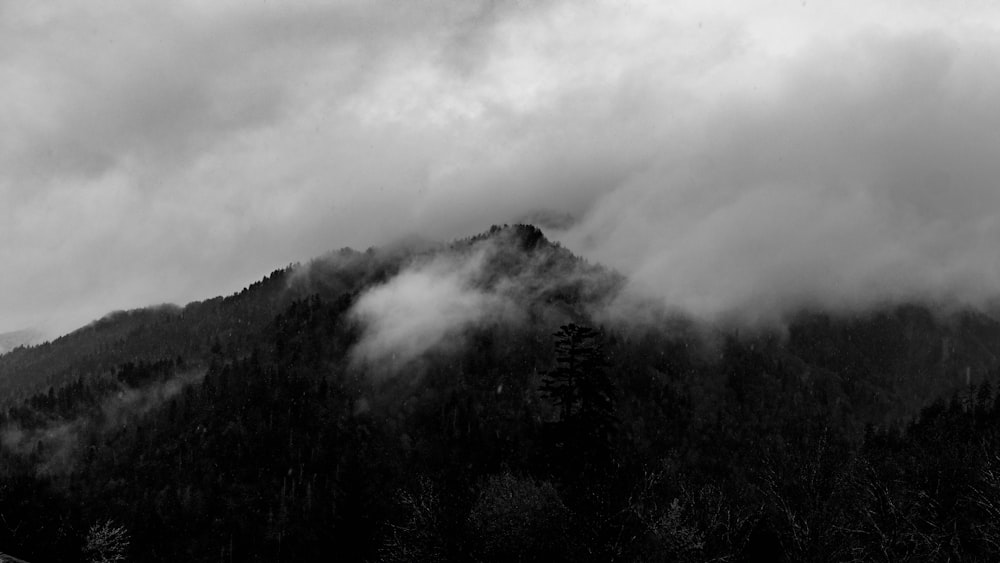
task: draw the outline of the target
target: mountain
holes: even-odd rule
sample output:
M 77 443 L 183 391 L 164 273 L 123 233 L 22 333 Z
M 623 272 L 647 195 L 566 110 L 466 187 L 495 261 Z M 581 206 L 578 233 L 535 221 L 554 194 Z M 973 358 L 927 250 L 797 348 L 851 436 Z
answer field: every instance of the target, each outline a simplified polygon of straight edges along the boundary
M 573 255 L 531 225 L 513 225 L 445 244 L 416 244 L 361 251 L 344 249 L 275 272 L 235 294 L 193 303 L 114 313 L 61 338 L 0 356 L 0 391 L 5 409 L 0 420 L 0 547 L 30 560 L 74 561 L 99 538 L 127 538 L 129 558 L 146 561 L 405 560 L 721 560 L 994 559 L 997 553 L 990 506 L 1000 506 L 1000 489 L 989 480 L 997 431 L 1000 322 L 985 312 L 945 310 L 922 304 L 899 304 L 865 312 L 803 311 L 778 330 L 703 325 L 627 295 L 622 275 Z

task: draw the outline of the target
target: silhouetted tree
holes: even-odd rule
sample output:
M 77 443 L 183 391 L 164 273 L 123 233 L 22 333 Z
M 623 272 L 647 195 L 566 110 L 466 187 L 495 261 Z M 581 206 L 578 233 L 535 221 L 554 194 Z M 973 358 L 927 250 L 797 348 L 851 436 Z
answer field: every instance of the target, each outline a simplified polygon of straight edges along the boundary
M 601 345 L 602 334 L 593 328 L 574 324 L 563 325 L 555 334 L 556 368 L 544 376 L 541 389 L 558 410 L 558 419 L 551 428 L 560 463 L 564 464 L 591 463 L 605 461 L 610 449 L 612 433 L 615 427 L 614 402 L 614 387 L 607 373 L 608 364 Z

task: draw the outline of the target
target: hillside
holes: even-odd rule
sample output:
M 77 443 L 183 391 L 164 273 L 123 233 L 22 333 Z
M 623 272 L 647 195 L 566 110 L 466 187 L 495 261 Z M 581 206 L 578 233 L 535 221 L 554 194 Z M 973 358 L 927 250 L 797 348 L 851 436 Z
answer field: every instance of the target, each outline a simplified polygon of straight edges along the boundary
M 339 251 L 280 270 L 230 297 L 112 314 L 60 339 L 0 356 L 0 390 L 7 406 L 2 422 L 0 547 L 28 560 L 76 561 L 94 526 L 109 521 L 125 527 L 133 560 L 327 561 L 333 553 L 345 560 L 685 560 L 857 560 L 879 553 L 902 559 L 945 556 L 942 545 L 967 559 L 991 560 L 997 536 L 970 499 L 1000 504 L 1000 490 L 985 487 L 991 457 L 974 453 L 996 441 L 994 391 L 1000 372 L 1000 322 L 981 311 L 944 311 L 919 304 L 895 305 L 863 313 L 803 312 L 780 329 L 751 331 L 701 325 L 646 304 L 642 321 L 612 314 L 626 284 L 619 274 L 576 257 L 531 226 L 515 224 L 447 244 Z M 960 426 L 965 434 L 947 450 L 966 467 L 961 476 L 938 454 L 913 459 L 909 453 L 933 449 Z M 904 504 L 879 505 L 866 495 L 884 479 L 895 479 L 883 494 Z M 931 485 L 944 474 L 952 480 L 950 497 L 936 497 Z

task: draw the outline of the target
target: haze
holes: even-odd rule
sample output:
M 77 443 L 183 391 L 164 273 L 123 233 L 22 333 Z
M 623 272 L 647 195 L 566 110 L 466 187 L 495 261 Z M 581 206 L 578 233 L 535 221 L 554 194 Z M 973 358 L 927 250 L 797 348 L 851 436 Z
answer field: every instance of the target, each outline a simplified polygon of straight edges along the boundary
M 115 309 L 199 299 L 237 290 L 276 268 L 346 245 L 363 248 L 409 237 L 448 239 L 541 213 L 577 218 L 571 227 L 546 233 L 587 257 L 621 269 L 635 290 L 701 317 L 774 318 L 802 306 L 861 307 L 885 301 L 923 298 L 979 306 L 994 298 L 1000 285 L 1000 111 L 1000 13 L 988 2 L 658 2 L 626 1 L 226 2 L 0 2 L 0 332 L 32 327 L 58 335 Z

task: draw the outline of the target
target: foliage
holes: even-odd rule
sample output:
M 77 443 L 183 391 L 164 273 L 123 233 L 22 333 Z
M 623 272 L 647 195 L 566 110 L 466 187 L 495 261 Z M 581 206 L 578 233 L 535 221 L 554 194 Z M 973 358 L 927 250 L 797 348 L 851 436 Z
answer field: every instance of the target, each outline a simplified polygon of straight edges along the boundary
M 554 486 L 547 482 L 538 483 L 529 477 L 516 477 L 508 471 L 500 475 L 489 476 L 467 518 L 474 545 L 474 553 L 479 560 L 530 561 L 572 561 L 576 559 L 571 539 L 572 514 L 563 502 Z
M 126 560 L 130 541 L 127 530 L 109 519 L 91 526 L 88 532 L 83 552 L 91 563 L 118 563 Z
M 445 560 L 445 551 L 442 542 L 440 526 L 440 499 L 429 479 L 423 477 L 418 480 L 418 488 L 416 494 L 405 491 L 399 492 L 398 501 L 400 512 L 406 516 L 402 523 L 388 523 L 389 530 L 380 552 L 380 559 L 386 563 L 398 562 L 425 561 L 431 563 Z

